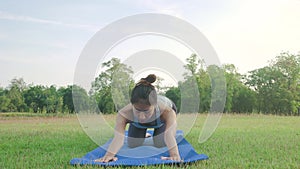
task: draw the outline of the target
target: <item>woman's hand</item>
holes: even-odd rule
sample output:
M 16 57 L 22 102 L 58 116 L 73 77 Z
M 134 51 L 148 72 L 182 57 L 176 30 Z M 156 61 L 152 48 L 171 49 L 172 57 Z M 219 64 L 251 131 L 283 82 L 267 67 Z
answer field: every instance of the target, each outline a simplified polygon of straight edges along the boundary
M 117 161 L 118 158 L 113 156 L 104 156 L 104 157 L 94 160 L 96 162 L 102 162 L 106 163 L 112 161 Z
M 174 156 L 166 157 L 162 156 L 161 159 L 164 160 L 171 160 L 179 162 L 183 162 L 183 160 L 181 160 L 180 156 Z
M 107 150 L 105 155 L 102 157 L 98 159 L 94 160 L 94 162 L 102 162 L 106 163 L 111 161 L 115 161 L 119 159 L 115 156 L 116 154 L 122 146 L 124 142 L 124 137 L 125 137 L 124 133 L 125 129 L 127 123 L 125 117 L 124 118 L 122 114 L 121 116 L 119 112 L 116 119 L 116 125 L 114 133 L 114 137 L 111 142 Z

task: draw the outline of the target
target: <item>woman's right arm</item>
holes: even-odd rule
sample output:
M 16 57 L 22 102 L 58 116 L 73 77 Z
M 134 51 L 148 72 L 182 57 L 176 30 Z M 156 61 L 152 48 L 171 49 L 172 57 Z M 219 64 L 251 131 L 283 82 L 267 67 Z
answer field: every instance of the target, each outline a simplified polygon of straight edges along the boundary
M 114 133 L 114 137 L 105 155 L 101 158 L 94 160 L 97 162 L 103 162 L 116 161 L 117 159 L 115 156 L 116 154 L 123 145 L 125 136 L 125 129 L 127 122 L 126 118 L 122 115 L 119 112 L 117 115 L 115 129 Z

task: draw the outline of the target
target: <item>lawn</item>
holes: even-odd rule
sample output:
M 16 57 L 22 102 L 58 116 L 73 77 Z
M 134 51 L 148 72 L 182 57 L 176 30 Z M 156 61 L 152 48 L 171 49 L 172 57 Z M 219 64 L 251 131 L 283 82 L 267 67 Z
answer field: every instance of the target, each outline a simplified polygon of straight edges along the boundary
M 259 115 L 236 115 L 230 114 L 223 116 L 216 131 L 210 139 L 204 143 L 199 144 L 198 139 L 205 116 L 206 115 L 200 115 L 191 131 L 186 137 L 189 142 L 193 145 L 197 152 L 207 154 L 211 159 L 197 162 L 188 166 L 182 166 L 186 168 L 288 168 L 300 168 L 300 117 L 295 117 Z M 0 169 L 13 168 L 100 168 L 89 166 L 69 166 L 69 160 L 75 157 L 80 157 L 97 147 L 83 131 L 78 121 L 76 116 L 44 117 L 37 116 L 31 117 L 22 117 L 0 116 Z M 169 166 L 152 166 L 150 167 L 139 167 L 142 168 L 172 168 Z M 114 119 L 110 117 L 106 119 Z

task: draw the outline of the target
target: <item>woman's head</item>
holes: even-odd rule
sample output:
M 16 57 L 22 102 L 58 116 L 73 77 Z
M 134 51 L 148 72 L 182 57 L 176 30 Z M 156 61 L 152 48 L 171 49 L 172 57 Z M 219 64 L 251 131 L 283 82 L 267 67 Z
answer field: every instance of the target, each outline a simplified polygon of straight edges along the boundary
M 139 122 L 141 123 L 145 123 L 150 121 L 154 113 L 154 107 L 157 103 L 157 94 L 155 88 L 152 84 L 152 83 L 156 81 L 156 77 L 154 74 L 150 74 L 145 78 L 140 79 L 140 80 L 135 86 L 131 94 L 131 102 L 133 106 L 133 110 L 134 116 L 138 117 Z
M 132 91 L 131 96 L 131 103 L 134 104 L 140 104 L 149 105 L 147 106 L 155 105 L 157 102 L 157 94 L 155 88 L 152 84 L 152 83 L 156 81 L 156 77 L 154 74 L 150 74 L 145 78 L 139 79 L 141 80 L 137 83 Z

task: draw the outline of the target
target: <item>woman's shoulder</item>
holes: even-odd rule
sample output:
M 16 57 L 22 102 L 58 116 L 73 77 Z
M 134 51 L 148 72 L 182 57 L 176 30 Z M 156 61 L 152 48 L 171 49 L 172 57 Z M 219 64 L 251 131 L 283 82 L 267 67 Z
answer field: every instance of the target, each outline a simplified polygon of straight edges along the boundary
M 165 117 L 163 116 L 167 116 L 171 113 L 174 113 L 172 107 L 172 101 L 168 98 L 166 96 L 158 95 L 158 104 L 161 115 L 161 116 Z
M 159 105 L 163 105 L 171 108 L 172 106 L 172 102 L 168 97 L 161 95 L 157 95 L 157 101 Z
M 125 106 L 120 110 L 119 109 L 118 114 L 125 118 L 125 119 L 129 122 L 133 120 L 132 105 L 133 104 L 129 104 Z

